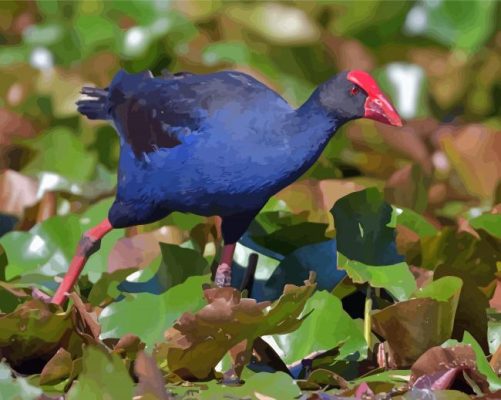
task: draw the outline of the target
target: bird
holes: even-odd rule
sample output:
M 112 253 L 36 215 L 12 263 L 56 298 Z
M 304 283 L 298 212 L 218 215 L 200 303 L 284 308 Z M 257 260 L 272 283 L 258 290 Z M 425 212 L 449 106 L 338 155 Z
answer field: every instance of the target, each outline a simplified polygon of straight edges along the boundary
M 116 195 L 107 217 L 99 224 L 83 234 L 67 272 L 50 302 L 61 305 L 75 284 L 88 258 L 99 249 L 101 238 L 113 229 L 146 224 L 162 219 L 174 211 L 221 218 L 221 230 L 224 243 L 214 280 L 217 287 L 230 286 L 232 262 L 236 244 L 260 210 L 272 196 L 295 181 L 310 168 L 338 129 L 351 120 L 366 118 L 399 127 L 403 124 L 395 108 L 370 74 L 361 70 L 342 71 L 319 85 L 302 105 L 295 109 L 281 95 L 249 75 L 238 71 L 221 71 L 205 74 L 182 72 L 154 76 L 149 70 L 133 74 L 120 69 L 106 88 L 84 86 L 80 92 L 86 97 L 77 101 L 78 111 L 89 119 L 107 121 L 113 125 L 119 136 L 120 144 Z

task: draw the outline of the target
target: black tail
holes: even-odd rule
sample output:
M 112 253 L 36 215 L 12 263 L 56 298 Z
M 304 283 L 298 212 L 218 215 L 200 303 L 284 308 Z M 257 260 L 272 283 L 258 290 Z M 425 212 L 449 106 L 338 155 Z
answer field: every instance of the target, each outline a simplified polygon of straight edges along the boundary
M 92 120 L 107 120 L 111 118 L 109 111 L 108 92 L 107 88 L 103 89 L 92 87 L 82 87 L 81 93 L 91 98 L 77 101 L 76 105 L 79 112 L 87 117 Z

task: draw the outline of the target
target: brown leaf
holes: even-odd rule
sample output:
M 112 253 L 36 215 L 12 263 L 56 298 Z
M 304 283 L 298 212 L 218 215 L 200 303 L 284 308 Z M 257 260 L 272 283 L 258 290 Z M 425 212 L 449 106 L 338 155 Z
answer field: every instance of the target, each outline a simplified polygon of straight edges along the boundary
M 476 340 L 480 345 L 484 351 L 488 351 L 487 329 L 488 325 L 487 315 L 485 310 L 488 308 L 488 300 L 469 275 L 469 271 L 460 272 L 451 268 L 447 265 L 440 265 L 434 272 L 434 279 L 438 279 L 446 276 L 456 276 L 462 279 L 463 283 L 456 312 L 452 337 L 458 340 L 462 339 L 465 332 L 469 332 Z
M 99 341 L 100 327 L 97 321 L 97 316 L 89 312 L 86 307 L 77 293 L 71 292 L 69 296 L 73 302 L 74 308 L 76 311 L 75 315 L 78 319 L 80 323 L 78 324 L 81 328 L 82 332 L 89 334 L 97 341 Z
M 496 187 L 501 177 L 501 136 L 496 132 L 484 126 L 471 124 L 454 130 L 449 129 L 440 136 L 440 143 L 450 162 L 459 176 L 464 186 L 469 193 L 483 199 L 492 199 L 494 195 Z
M 25 208 L 32 206 L 37 202 L 37 196 L 38 184 L 36 180 L 12 170 L 7 170 L 0 172 L 0 212 L 7 214 L 15 215 L 19 217 L 23 216 Z
M 457 221 L 458 227 L 457 231 L 460 232 L 466 232 L 470 234 L 475 237 L 475 238 L 480 240 L 480 236 L 476 230 L 471 226 L 468 220 L 463 217 L 459 217 Z
M 121 269 L 125 269 L 135 267 L 146 267 L 157 257 L 161 254 L 159 242 L 178 244 L 182 243 L 183 239 L 182 231 L 173 226 L 166 226 L 154 231 L 138 234 L 134 236 L 121 238 L 116 243 L 109 254 L 108 272 L 113 272 Z
M 494 371 L 498 376 L 501 376 L 501 346 L 498 347 L 498 348 L 493 354 L 489 363 Z
M 410 165 L 410 164 L 392 173 L 387 181 L 384 189 L 385 199 L 389 202 L 398 206 L 409 208 L 417 212 L 422 212 L 427 208 L 428 187 L 430 183 L 430 179 L 418 165 Z
M 497 278 L 496 281 L 496 287 L 493 296 L 490 300 L 489 303 L 490 307 L 494 308 L 495 309 L 499 312 L 501 312 L 501 278 Z
M 438 128 L 438 122 L 432 119 L 422 119 L 407 122 L 403 128 L 395 128 L 387 125 L 379 124 L 377 126 L 378 132 L 386 143 L 398 154 L 404 158 L 412 160 L 418 165 L 429 175 L 432 171 L 432 162 L 431 155 L 423 139 L 433 131 Z
M 410 365 L 429 348 L 440 344 L 451 337 L 454 318 L 454 313 L 448 303 L 434 300 L 430 298 L 416 298 L 392 305 L 373 314 L 373 330 L 387 340 L 389 347 L 389 352 L 398 367 L 405 367 Z
M 252 342 L 246 339 L 239 343 L 238 343 L 229 350 L 229 353 L 232 359 L 232 365 L 229 371 L 226 371 L 223 375 L 223 384 L 230 384 L 241 383 L 239 378 L 242 372 L 244 367 L 249 363 L 252 355 Z
M 458 345 L 452 347 L 444 348 L 439 346 L 431 348 L 427 351 L 412 365 L 411 369 L 412 373 L 410 383 L 414 387 L 421 389 L 441 390 L 454 388 L 455 384 L 460 385 L 468 384 L 468 380 L 460 383 L 456 381 L 463 379 L 463 373 L 466 373 L 484 393 L 489 393 L 489 385 L 485 377 L 477 370 L 475 353 L 470 345 Z M 471 389 L 472 393 L 475 390 Z
M 348 383 L 344 378 L 337 374 L 329 370 L 320 368 L 313 371 L 308 377 L 307 381 L 319 385 L 319 388 L 324 388 L 327 386 L 333 388 L 348 389 L 350 385 Z
M 293 213 L 299 213 L 308 210 L 310 213 L 308 220 L 314 222 L 329 222 L 328 212 L 337 200 L 353 192 L 363 190 L 365 186 L 348 180 L 334 179 L 319 180 L 309 179 L 304 179 L 289 186 L 278 193 L 277 198 L 283 200 Z
M 169 400 L 175 398 L 165 390 L 165 381 L 153 357 L 147 354 L 142 350 L 137 356 L 134 366 L 134 371 L 139 381 L 136 390 L 136 395 L 138 399 L 142 399 Z
M 445 347 L 445 348 L 438 346 L 431 348 L 424 353 L 411 367 L 412 374 L 411 381 L 415 381 L 419 377 L 423 375 L 429 375 L 439 370 L 459 367 L 476 368 L 476 357 L 474 351 L 470 345 L 458 345 L 451 347 Z
M 36 132 L 35 129 L 30 122 L 18 114 L 5 108 L 0 108 L 0 149 L 5 149 L 9 145 L 10 145 L 14 137 L 19 138 L 28 138 L 34 136 Z
M 44 367 L 40 375 L 39 385 L 49 385 L 54 384 L 65 379 L 70 376 L 73 368 L 73 362 L 70 353 L 61 347 L 56 353 L 47 363 Z
M 361 69 L 369 71 L 373 69 L 375 64 L 374 58 L 369 49 L 360 42 L 354 39 L 340 38 L 342 37 L 335 36 L 325 31 L 322 36 L 322 40 L 328 53 L 337 65 L 339 70 Z
M 449 52 L 445 50 L 440 50 L 435 47 L 424 47 L 422 48 L 414 48 L 409 54 L 412 61 L 422 67 L 426 72 L 427 77 L 429 81 L 430 90 L 435 100 L 442 109 L 449 109 L 460 101 L 464 95 L 472 74 L 467 71 L 468 64 L 459 60 L 456 52 Z
M 231 287 L 207 289 L 204 292 L 208 304 L 195 314 L 186 313 L 181 316 L 173 328 L 166 331 L 165 335 L 167 343 L 157 346 L 155 353 L 157 358 L 161 360 L 166 359 L 169 370 L 186 380 L 195 379 L 199 380 L 210 379 L 214 377 L 214 368 L 226 352 L 242 341 L 253 343 L 254 339 L 263 335 L 287 333 L 297 329 L 303 320 L 299 316 L 307 299 L 317 286 L 310 281 L 306 281 L 305 286 L 285 285 L 283 296 L 268 309 L 270 302 L 257 303 L 254 299 L 241 298 L 241 294 Z
M 51 304 L 47 304 L 38 300 L 33 299 L 26 302 L 17 307 L 13 312 L 6 314 L 0 314 L 0 357 L 5 357 L 11 366 L 19 372 L 39 373 L 41 368 L 41 360 L 44 364 L 55 354 L 60 347 L 64 347 L 68 344 L 72 331 L 72 322 L 71 317 L 68 313 L 64 313 L 58 308 Z
M 115 344 L 112 351 L 118 354 L 124 355 L 128 358 L 134 359 L 138 353 L 144 350 L 145 345 L 138 336 L 131 334 L 126 334 Z

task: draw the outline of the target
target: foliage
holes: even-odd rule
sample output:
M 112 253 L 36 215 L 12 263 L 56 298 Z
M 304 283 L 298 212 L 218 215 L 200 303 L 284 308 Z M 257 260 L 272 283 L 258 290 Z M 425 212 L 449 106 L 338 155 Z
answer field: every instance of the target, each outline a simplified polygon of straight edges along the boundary
M 70 1 L 0 2 L 0 390 L 0 399 L 112 398 L 165 399 L 181 398 L 328 399 L 373 397 L 424 398 L 465 399 L 471 395 L 500 396 L 501 354 L 501 135 L 501 60 L 500 3 L 490 0 L 467 1 L 345 2 L 105 1 Z M 211 267 L 218 255 L 221 239 L 216 219 L 176 213 L 163 220 L 143 227 L 115 230 L 103 239 L 100 251 L 92 256 L 67 306 L 60 308 L 45 303 L 67 268 L 81 234 L 104 218 L 113 200 L 120 145 L 111 126 L 79 117 L 74 104 L 84 83 L 105 87 L 119 68 L 160 74 L 163 69 L 204 73 L 227 68 L 249 73 L 283 95 L 292 105 L 300 105 L 317 85 L 341 69 L 370 69 L 406 121 L 402 129 L 365 121 L 354 121 L 339 130 L 315 164 L 300 180 L 271 198 L 237 246 L 234 287 L 245 290 L 209 288 Z M 249 261 L 252 251 L 259 256 L 255 274 Z

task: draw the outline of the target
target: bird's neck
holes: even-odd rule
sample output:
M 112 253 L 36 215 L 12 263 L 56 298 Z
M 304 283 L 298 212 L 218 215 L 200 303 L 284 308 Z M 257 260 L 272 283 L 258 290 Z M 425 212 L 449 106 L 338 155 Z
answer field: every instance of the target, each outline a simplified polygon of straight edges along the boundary
M 296 160 L 297 170 L 298 176 L 304 173 L 318 158 L 330 139 L 335 134 L 336 130 L 348 120 L 343 119 L 330 112 L 321 104 L 318 91 L 317 89 L 312 95 L 302 106 L 295 110 L 292 117 L 289 121 L 288 131 L 290 132 L 290 140 L 291 148 L 295 153 L 290 155 Z

